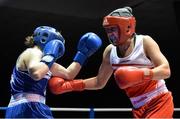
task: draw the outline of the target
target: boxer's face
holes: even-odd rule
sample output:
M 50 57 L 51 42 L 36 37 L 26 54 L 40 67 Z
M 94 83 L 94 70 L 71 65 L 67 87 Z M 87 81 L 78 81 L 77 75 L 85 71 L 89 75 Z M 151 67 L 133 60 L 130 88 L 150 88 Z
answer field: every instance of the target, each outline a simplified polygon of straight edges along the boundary
M 116 46 L 117 45 L 119 44 L 119 35 L 120 37 L 119 27 L 116 25 L 111 25 L 113 26 L 109 26 L 105 27 L 105 30 L 109 39 L 112 44 Z

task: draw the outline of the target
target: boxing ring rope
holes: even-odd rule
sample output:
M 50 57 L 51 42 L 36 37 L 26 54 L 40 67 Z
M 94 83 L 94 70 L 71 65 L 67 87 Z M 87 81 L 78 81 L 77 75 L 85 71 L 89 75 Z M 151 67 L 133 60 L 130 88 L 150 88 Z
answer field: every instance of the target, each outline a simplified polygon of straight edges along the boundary
M 103 111 L 104 112 L 109 111 L 107 112 L 116 111 L 130 111 L 133 109 L 129 108 L 55 108 L 51 107 L 50 109 L 53 111 L 78 111 L 87 112 L 92 110 L 92 109 L 96 112 L 102 112 Z M 180 111 L 180 108 L 179 109 Z
M 96 112 L 109 112 L 114 111 L 112 112 L 117 111 L 121 111 L 119 112 L 128 111 L 132 111 L 132 108 L 56 108 L 51 107 L 50 109 L 53 111 L 82 111 L 87 112 L 92 110 L 90 109 L 92 109 Z M 174 108 L 174 111 L 180 111 L 180 108 Z
M 126 111 L 132 111 L 132 108 L 61 108 L 51 107 L 51 109 L 50 107 L 51 111 L 80 111 L 87 112 L 92 110 L 92 109 L 96 112 L 104 112 L 119 111 L 121 112 Z M 6 110 L 7 107 L 0 107 L 0 110 Z M 180 108 L 174 108 L 174 111 L 180 111 Z
M 77 112 L 81 111 L 82 112 L 89 112 L 89 117 L 90 119 L 94 119 L 95 117 L 95 112 L 128 112 L 132 111 L 132 108 L 64 108 L 50 107 L 50 110 L 53 111 L 60 111 L 65 112 L 63 111 Z M 0 107 L 0 110 L 6 110 L 7 107 Z M 180 111 L 180 108 L 174 108 L 174 111 Z
M 72 111 L 76 112 L 77 111 L 88 112 L 92 110 L 92 109 L 96 112 L 112 112 L 116 111 L 121 112 L 125 112 L 132 111 L 132 108 L 68 108 L 64 107 L 64 108 L 51 107 L 51 109 L 50 107 L 51 111 Z M 0 107 L 0 110 L 6 110 L 7 107 Z M 174 108 L 174 111 L 180 111 L 180 108 Z

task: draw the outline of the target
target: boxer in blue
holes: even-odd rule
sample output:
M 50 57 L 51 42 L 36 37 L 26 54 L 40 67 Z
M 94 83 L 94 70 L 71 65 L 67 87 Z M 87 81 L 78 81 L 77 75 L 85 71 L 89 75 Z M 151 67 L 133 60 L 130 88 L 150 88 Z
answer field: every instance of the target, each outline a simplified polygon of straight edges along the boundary
M 65 68 L 61 65 L 55 62 L 57 59 L 63 56 L 65 49 L 64 45 L 65 41 L 62 35 L 54 28 L 47 26 L 40 26 L 35 29 L 33 35 L 26 38 L 25 44 L 30 47 L 23 51 L 19 56 L 13 69 L 10 83 L 11 89 L 11 97 L 6 113 L 5 117 L 8 118 L 53 118 L 52 114 L 49 107 L 45 104 L 46 90 L 47 85 L 49 80 L 52 76 L 56 76 L 61 77 L 68 80 L 73 79 L 79 72 L 84 63 L 87 59 L 89 57 L 93 54 L 98 50 L 102 43 L 101 39 L 95 34 L 90 32 L 82 36 L 78 44 L 84 44 L 79 46 L 78 45 L 76 56 L 75 54 L 74 61 L 68 66 L 70 67 Z M 82 86 L 84 84 L 81 82 L 75 82 Z

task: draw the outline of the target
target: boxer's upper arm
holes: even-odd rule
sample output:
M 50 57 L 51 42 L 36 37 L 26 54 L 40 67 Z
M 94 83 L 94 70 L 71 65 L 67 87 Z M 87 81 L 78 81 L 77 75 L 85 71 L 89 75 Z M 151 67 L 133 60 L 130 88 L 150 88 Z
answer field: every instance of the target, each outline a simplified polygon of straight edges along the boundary
M 24 61 L 27 67 L 27 69 L 36 65 L 40 62 L 42 54 L 40 52 L 38 53 L 37 51 L 30 49 L 29 48 L 26 52 L 26 54 L 24 56 Z
M 147 56 L 147 58 L 148 56 L 155 65 L 156 66 L 158 66 L 165 63 L 166 64 L 168 64 L 168 61 L 167 60 L 160 50 L 159 45 L 149 36 L 145 36 L 144 39 L 143 43 L 144 45 L 144 49 Z
M 41 62 L 40 61 L 42 56 L 42 52 L 38 50 L 33 49 L 29 49 L 31 50 L 24 56 L 24 61 L 26 65 L 27 69 L 27 70 L 32 78 L 35 80 L 39 80 L 43 78 L 47 73 L 49 70 L 48 66 L 45 64 Z

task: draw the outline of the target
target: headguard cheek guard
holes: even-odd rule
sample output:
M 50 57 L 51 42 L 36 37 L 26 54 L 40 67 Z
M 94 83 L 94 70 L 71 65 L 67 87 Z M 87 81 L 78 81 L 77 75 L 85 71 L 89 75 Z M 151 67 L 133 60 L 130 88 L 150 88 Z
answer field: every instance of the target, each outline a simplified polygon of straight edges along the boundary
M 46 44 L 50 41 L 55 39 L 58 40 L 63 41 L 61 42 L 65 43 L 65 41 L 62 35 L 54 28 L 47 26 L 39 26 L 41 27 L 37 27 L 34 31 L 33 35 L 34 43 L 40 47 L 42 49 L 44 48 L 45 44 Z

